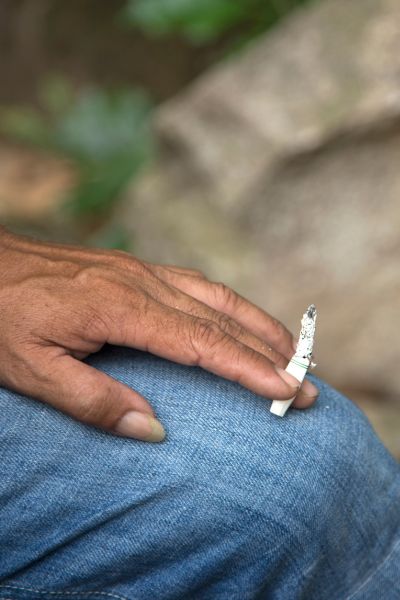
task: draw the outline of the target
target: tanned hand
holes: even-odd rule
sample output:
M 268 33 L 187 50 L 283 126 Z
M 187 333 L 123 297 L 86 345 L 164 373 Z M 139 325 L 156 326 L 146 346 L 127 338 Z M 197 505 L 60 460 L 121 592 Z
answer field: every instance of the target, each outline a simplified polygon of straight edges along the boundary
M 294 338 L 283 324 L 221 283 L 209 282 L 201 272 L 172 266 L 161 266 L 142 261 L 127 253 L 45 243 L 12 234 L 1 228 L 0 233 L 0 384 L 52 406 L 83 422 L 117 434 L 147 441 L 161 441 L 166 435 L 151 406 L 151 398 L 146 399 L 134 390 L 85 363 L 84 359 L 107 343 L 139 349 L 181 364 L 198 366 L 233 381 L 266 398 L 288 399 L 297 394 L 294 407 L 303 408 L 313 404 L 319 390 L 307 380 L 299 391 L 299 382 L 283 371 L 294 352 Z

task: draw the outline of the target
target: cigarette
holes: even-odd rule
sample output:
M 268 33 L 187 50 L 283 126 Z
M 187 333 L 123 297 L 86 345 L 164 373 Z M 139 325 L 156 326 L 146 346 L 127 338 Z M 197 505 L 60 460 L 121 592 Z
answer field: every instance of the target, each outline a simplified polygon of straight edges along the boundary
M 312 355 L 315 331 L 317 311 L 315 305 L 311 304 L 304 314 L 301 323 L 301 329 L 298 342 L 295 353 L 285 370 L 296 378 L 301 383 L 302 383 L 309 368 L 315 366 L 312 362 Z M 295 397 L 285 401 L 277 400 L 273 400 L 270 410 L 270 412 L 278 416 L 283 417 L 295 398 Z

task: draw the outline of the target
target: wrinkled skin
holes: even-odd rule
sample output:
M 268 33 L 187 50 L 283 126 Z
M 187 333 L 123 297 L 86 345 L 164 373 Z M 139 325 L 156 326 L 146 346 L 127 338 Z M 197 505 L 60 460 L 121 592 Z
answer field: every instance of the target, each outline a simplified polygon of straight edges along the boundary
M 280 322 L 221 283 L 209 282 L 201 272 L 172 266 L 155 265 L 138 259 L 128 253 L 45 243 L 12 234 L 1 228 L 0 235 L 1 283 L 0 288 L 0 384 L 49 404 L 83 422 L 118 434 L 149 441 L 160 441 L 165 436 L 162 427 L 157 421 L 149 399 L 83 362 L 84 357 L 100 350 L 105 343 L 133 347 L 185 365 L 197 365 L 223 377 L 237 382 L 256 393 L 269 398 L 287 399 L 297 395 L 293 406 L 302 409 L 312 404 L 319 391 L 307 380 L 299 390 L 299 383 L 283 371 L 294 352 L 294 337 Z

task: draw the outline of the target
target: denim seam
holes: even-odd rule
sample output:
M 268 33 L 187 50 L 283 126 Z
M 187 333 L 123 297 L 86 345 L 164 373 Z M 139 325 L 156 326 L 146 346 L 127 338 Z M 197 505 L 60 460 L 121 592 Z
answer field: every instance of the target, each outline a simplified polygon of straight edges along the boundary
M 350 600 L 369 583 L 372 578 L 381 568 L 392 555 L 397 548 L 400 544 L 400 540 L 398 540 L 393 547 L 389 553 L 378 565 L 373 571 L 371 571 L 367 577 L 345 600 Z
M 127 597 L 111 593 L 106 592 L 90 591 L 78 591 L 70 592 L 66 591 L 62 592 L 52 591 L 40 590 L 33 588 L 14 586 L 0 584 L 0 588 L 7 588 L 11 590 L 14 589 L 14 590 L 25 591 L 33 592 L 45 595 L 66 595 L 71 596 L 75 595 L 88 596 L 95 596 L 95 595 L 108 597 L 109 598 L 113 598 L 117 600 L 129 600 Z M 1 600 L 8 600 L 6 599 L 0 599 Z

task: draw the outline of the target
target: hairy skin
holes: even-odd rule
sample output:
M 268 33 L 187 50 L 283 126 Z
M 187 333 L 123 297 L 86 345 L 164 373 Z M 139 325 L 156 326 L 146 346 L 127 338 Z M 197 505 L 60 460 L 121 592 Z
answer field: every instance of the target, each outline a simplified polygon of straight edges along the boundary
M 269 398 L 288 399 L 297 394 L 294 406 L 304 408 L 312 404 L 319 391 L 307 380 L 300 389 L 297 381 L 283 371 L 293 354 L 294 341 L 291 333 L 277 320 L 221 283 L 211 282 L 200 272 L 173 266 L 154 265 L 136 258 L 129 253 L 46 243 L 15 235 L 0 228 L 0 337 L 0 384 L 49 404 L 81 421 L 117 434 L 149 441 L 161 441 L 166 435 L 148 400 L 128 387 L 83 362 L 84 358 L 100 349 L 106 343 L 137 348 L 182 364 L 196 365 L 240 384 L 258 394 Z

